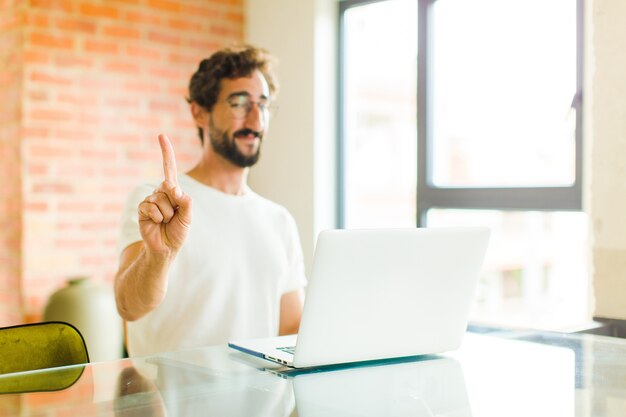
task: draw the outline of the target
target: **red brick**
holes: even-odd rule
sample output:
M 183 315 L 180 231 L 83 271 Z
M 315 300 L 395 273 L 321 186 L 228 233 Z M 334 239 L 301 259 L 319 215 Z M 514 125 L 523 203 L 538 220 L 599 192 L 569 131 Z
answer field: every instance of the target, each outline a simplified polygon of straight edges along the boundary
M 102 210 L 106 212 L 119 213 L 121 213 L 124 207 L 124 204 L 118 203 L 111 203 L 107 202 L 102 205 Z
M 150 101 L 149 106 L 149 110 L 152 112 L 166 113 L 170 112 L 173 113 L 177 113 L 181 108 L 181 102 L 176 100 L 168 99 L 170 100 L 154 100 Z
M 212 18 L 216 18 L 220 16 L 220 11 L 214 8 L 203 7 L 190 4 L 182 5 L 183 14 L 194 16 L 198 16 L 211 19 Z
M 141 46 L 130 45 L 126 48 L 129 55 L 135 58 L 139 58 L 153 60 L 161 60 L 163 55 L 159 49 L 154 48 L 148 48 Z
M 64 238 L 66 239 L 57 239 L 54 241 L 54 245 L 59 248 L 74 248 L 79 249 L 83 248 L 94 247 L 96 243 L 93 239 L 70 239 Z
M 140 70 L 139 64 L 121 61 L 110 62 L 106 63 L 103 67 L 104 70 L 110 72 L 122 73 L 133 74 L 137 74 Z
M 161 17 L 151 14 L 133 11 L 130 11 L 125 14 L 124 19 L 132 23 L 141 24 L 147 24 L 156 26 L 161 25 L 162 21 Z
M 8 86 L 15 85 L 16 80 L 17 81 L 21 81 L 21 73 L 16 71 L 12 73 L 7 72 L 1 73 L 0 74 L 0 85 L 3 86 Z
M 49 209 L 48 204 L 45 202 L 32 202 L 25 204 L 24 209 L 29 212 L 47 212 Z
M 48 175 L 49 171 L 49 169 L 47 165 L 40 165 L 30 164 L 28 167 L 28 173 L 31 175 L 39 175 L 43 176 L 44 175 Z
M 232 22 L 239 23 L 243 24 L 244 20 L 244 16 L 243 13 L 237 12 L 228 12 L 224 14 L 224 20 Z
M 130 115 L 127 119 L 128 123 L 135 126 L 142 127 L 148 129 L 152 129 L 162 123 L 162 118 L 156 115 L 145 116 L 137 115 Z
M 122 185 L 118 184 L 105 184 L 107 185 L 102 185 L 99 189 L 102 193 L 121 196 L 126 196 L 131 190 L 133 185 L 127 184 Z
M 213 52 L 217 50 L 221 47 L 221 43 L 216 40 L 210 41 L 212 40 L 205 40 L 193 38 L 186 41 L 186 44 L 192 48 L 201 51 L 205 54 L 205 57 L 207 57 Z
M 82 165 L 78 166 L 75 164 L 64 164 L 57 169 L 57 175 L 60 179 L 61 177 L 80 178 L 93 178 L 96 173 L 96 168 L 93 164 L 88 166 Z
M 73 49 L 75 44 L 73 38 L 68 36 L 52 35 L 40 33 L 32 33 L 29 37 L 29 41 L 33 46 L 37 46 L 49 48 L 68 49 Z
M 167 92 L 174 97 L 187 97 L 188 95 L 188 88 L 183 86 L 175 86 L 168 88 Z
M 87 222 L 80 224 L 79 228 L 84 231 L 109 230 L 116 230 L 117 226 L 118 226 L 117 222 L 105 221 L 90 221 L 92 222 Z
M 46 127 L 39 127 L 23 126 L 21 132 L 23 138 L 44 137 L 48 137 L 49 133 L 50 133 L 50 129 Z
M 71 78 L 61 76 L 57 75 L 39 72 L 33 72 L 29 78 L 32 81 L 45 84 L 51 85 L 68 86 L 72 84 L 73 82 Z
M 90 22 L 83 19 L 73 19 L 63 18 L 56 21 L 56 27 L 62 30 L 66 31 L 86 33 L 90 34 L 94 33 L 96 29 L 96 25 L 94 22 Z
M 16 29 L 20 27 L 22 23 L 22 19 L 19 14 L 16 13 L 12 14 L 5 14 L 1 20 L 0 18 L 0 31 L 6 33 L 12 30 Z M 7 13 L 6 11 L 3 13 Z
M 116 159 L 117 152 L 113 150 L 105 150 L 89 149 L 79 151 L 82 158 L 93 159 L 104 161 L 108 161 L 109 162 Z
M 46 91 L 31 91 L 27 93 L 27 97 L 30 101 L 37 102 L 44 102 L 48 100 L 49 96 Z
M 77 224 L 73 221 L 71 222 L 58 222 L 55 224 L 55 228 L 57 231 L 61 231 L 66 232 L 73 231 L 78 229 Z M 66 209 L 62 211 L 72 211 Z M 57 210 L 61 210 L 58 208 L 57 206 Z
M 135 161 L 139 161 L 154 162 L 158 161 L 159 156 L 158 151 L 140 151 L 128 150 L 127 155 L 128 159 Z
M 181 44 L 181 40 L 180 36 L 174 35 L 165 34 L 161 32 L 150 32 L 147 38 L 151 41 L 165 44 L 174 46 L 178 46 Z
M 30 0 L 30 6 L 35 8 L 39 8 L 53 10 L 61 10 L 66 12 L 70 12 L 74 11 L 73 0 Z
M 159 93 L 161 90 L 161 84 L 157 82 L 153 81 L 134 81 L 130 82 L 123 83 L 124 90 L 130 92 L 139 92 L 144 94 L 148 91 L 152 93 Z
M 98 125 L 102 123 L 106 120 L 104 116 L 98 113 L 97 114 L 89 113 L 81 113 L 79 116 L 79 123 L 82 125 Z
M 37 13 L 30 12 L 25 14 L 24 20 L 26 25 L 39 28 L 48 28 L 50 23 L 50 19 L 45 15 Z
M 82 130 L 76 130 L 56 129 L 53 134 L 54 139 L 57 140 L 85 141 L 92 141 L 93 132 Z
M 173 29 L 178 30 L 194 32 L 200 32 L 204 29 L 204 25 L 200 23 L 192 22 L 188 19 L 172 19 L 169 23 L 169 27 Z
M 29 112 L 29 117 L 34 121 L 45 121 L 47 122 L 52 121 L 56 122 L 73 120 L 74 116 L 72 112 L 62 110 L 40 109 L 34 109 Z
M 91 202 L 78 201 L 68 202 L 64 202 L 58 203 L 56 207 L 59 211 L 63 212 L 78 213 L 90 213 L 96 210 L 96 204 Z
M 225 26 L 217 25 L 212 25 L 209 32 L 212 34 L 220 36 L 237 38 L 241 37 L 242 33 L 241 29 L 236 27 L 234 28 Z
M 94 60 L 89 57 L 74 55 L 69 56 L 59 56 L 55 58 L 55 64 L 59 67 L 65 68 L 66 67 L 76 67 L 89 68 L 93 67 Z
M 150 75 L 154 76 L 154 77 L 162 79 L 177 80 L 182 80 L 187 77 L 187 74 L 182 72 L 181 70 L 170 68 L 162 68 L 154 67 L 149 70 Z
M 10 162 L 6 161 L 2 161 L 4 162 L 0 165 L 0 175 L 6 178 L 9 178 L 14 175 L 18 174 L 20 170 L 19 169 L 17 163 L 19 161 Z M 5 205 L 5 208 L 10 206 L 9 205 Z
M 18 108 L 11 108 L 9 109 L 3 109 L 3 111 L 0 111 L 0 125 L 5 124 L 6 124 L 20 120 L 21 114 L 20 109 Z
M 109 257 L 101 256 L 85 256 L 80 258 L 80 264 L 84 266 L 95 266 L 99 267 L 108 266 L 117 266 L 118 262 L 117 256 L 107 256 Z
M 37 183 L 32 185 L 32 191 L 35 193 L 46 193 L 65 194 L 73 193 L 74 189 L 70 184 L 58 183 Z
M 126 177 L 128 178 L 139 177 L 141 171 L 138 167 L 134 166 L 129 166 L 131 167 L 113 168 L 104 167 L 101 172 L 108 177 Z
M 180 2 L 163 0 L 148 0 L 148 6 L 151 8 L 158 9 L 167 12 L 177 13 L 181 11 L 181 7 Z
M 131 5 L 139 5 L 141 2 L 141 0 L 109 0 L 111 3 L 116 2 L 114 3 L 119 3 Z
M 124 26 L 110 26 L 103 28 L 104 35 L 120 38 L 138 39 L 140 36 L 140 31 L 136 29 L 130 27 Z
M 9 143 L 4 144 L 4 146 L 0 146 L 0 160 L 8 160 L 18 158 L 20 154 L 20 151 L 17 145 L 17 139 L 20 137 L 16 135 L 15 138 L 11 138 L 11 140 L 16 142 L 14 146 Z
M 94 103 L 94 98 L 88 95 L 76 93 L 78 94 L 60 92 L 56 100 L 60 103 L 67 103 L 77 105 L 89 105 Z
M 122 89 L 120 76 L 112 75 L 100 70 L 83 74 L 82 76 L 77 79 L 77 83 L 80 93 L 84 96 L 91 97 L 93 105 L 99 103 L 102 95 L 115 93 L 122 94 L 126 93 Z M 95 57 L 95 59 L 101 66 L 103 62 L 110 62 L 108 61 L 104 61 L 104 56 L 99 59 Z
M 42 146 L 38 145 L 29 146 L 27 150 L 29 155 L 35 157 L 52 157 L 65 156 L 70 152 L 66 149 L 62 147 Z
M 103 53 L 114 54 L 118 53 L 119 49 L 117 43 L 113 42 L 96 41 L 86 40 L 84 44 L 84 49 L 88 52 Z
M 27 66 L 30 64 L 48 64 L 50 61 L 50 56 L 47 52 L 27 50 L 23 54 L 24 62 Z
M 80 13 L 85 16 L 100 18 L 108 18 L 115 19 L 119 17 L 119 11 L 117 7 L 101 5 L 97 5 L 90 2 L 84 2 L 80 4 L 79 9 Z
M 141 106 L 141 102 L 139 98 L 125 96 L 123 97 L 112 97 L 104 99 L 104 107 L 114 107 L 115 109 L 124 108 L 133 108 L 137 109 Z
M 124 133 L 115 132 L 111 133 L 104 133 L 104 142 L 109 143 L 128 144 L 139 143 L 141 139 L 141 135 L 137 133 Z
M 183 54 L 176 52 L 169 54 L 168 61 L 175 64 L 183 64 L 189 66 L 190 70 L 189 71 L 189 75 L 193 72 L 199 63 L 203 58 L 201 58 L 196 55 L 189 55 Z

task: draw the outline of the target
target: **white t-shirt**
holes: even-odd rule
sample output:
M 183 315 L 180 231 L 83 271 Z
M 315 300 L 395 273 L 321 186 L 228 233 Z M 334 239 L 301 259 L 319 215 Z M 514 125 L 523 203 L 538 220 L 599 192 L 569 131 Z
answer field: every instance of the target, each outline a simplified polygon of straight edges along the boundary
M 131 356 L 142 356 L 162 352 L 224 343 L 231 339 L 274 336 L 278 334 L 281 295 L 306 286 L 302 251 L 295 221 L 286 209 L 256 194 L 248 188 L 242 196 L 229 195 L 207 186 L 186 175 L 179 175 L 179 187 L 193 199 L 193 219 L 187 239 L 170 268 L 166 296 L 157 308 L 138 320 L 127 324 L 128 351 Z M 138 223 L 137 208 L 140 202 L 154 190 L 158 183 L 139 186 L 131 193 L 123 213 L 119 246 L 120 252 L 129 245 L 141 240 Z

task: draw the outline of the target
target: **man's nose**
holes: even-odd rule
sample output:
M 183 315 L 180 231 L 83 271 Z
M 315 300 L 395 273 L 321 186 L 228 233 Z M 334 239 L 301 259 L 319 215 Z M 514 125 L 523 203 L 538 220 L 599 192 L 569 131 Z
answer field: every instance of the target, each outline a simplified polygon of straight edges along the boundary
M 251 108 L 247 115 L 246 119 L 246 123 L 245 127 L 260 132 L 264 130 L 266 121 L 266 116 L 265 111 L 261 109 L 257 103 L 251 103 Z

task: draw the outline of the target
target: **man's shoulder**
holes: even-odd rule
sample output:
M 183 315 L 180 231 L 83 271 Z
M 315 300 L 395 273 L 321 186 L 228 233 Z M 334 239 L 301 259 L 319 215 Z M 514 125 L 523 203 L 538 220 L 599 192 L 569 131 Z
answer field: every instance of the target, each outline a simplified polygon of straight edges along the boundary
M 249 196 L 251 201 L 256 206 L 254 207 L 263 210 L 266 214 L 290 221 L 292 221 L 293 217 L 287 208 L 279 203 L 269 199 L 269 198 L 260 195 L 253 191 L 248 189 Z
M 288 210 L 281 204 L 259 194 L 249 188 L 246 191 L 247 196 L 256 204 L 262 205 L 266 207 L 270 210 L 273 210 L 279 212 L 288 212 Z

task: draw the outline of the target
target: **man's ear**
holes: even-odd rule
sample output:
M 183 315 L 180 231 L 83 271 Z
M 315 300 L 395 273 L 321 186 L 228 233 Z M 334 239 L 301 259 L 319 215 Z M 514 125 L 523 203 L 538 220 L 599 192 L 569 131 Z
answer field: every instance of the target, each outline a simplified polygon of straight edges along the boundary
M 194 101 L 191 101 L 191 110 L 192 116 L 195 122 L 197 127 L 201 127 L 205 126 L 209 115 L 208 111 L 204 108 Z

